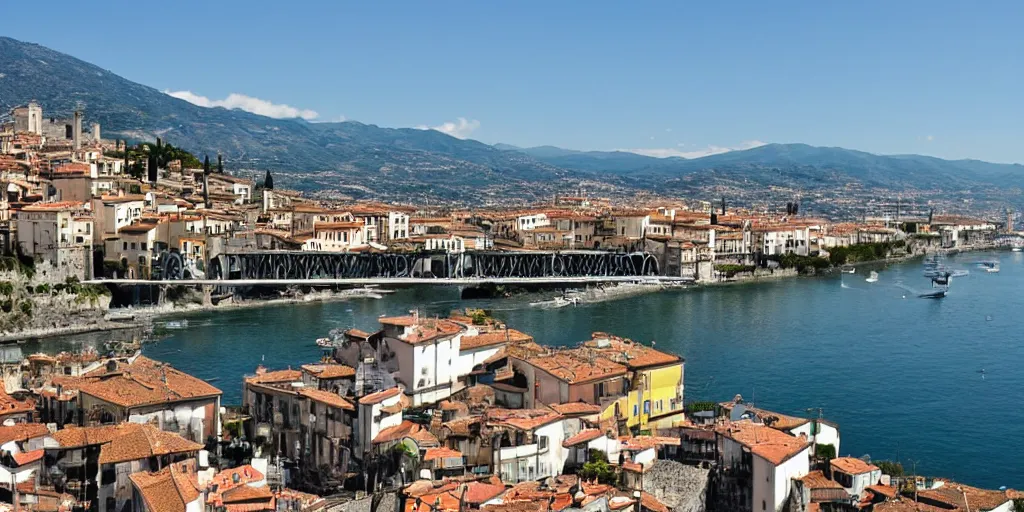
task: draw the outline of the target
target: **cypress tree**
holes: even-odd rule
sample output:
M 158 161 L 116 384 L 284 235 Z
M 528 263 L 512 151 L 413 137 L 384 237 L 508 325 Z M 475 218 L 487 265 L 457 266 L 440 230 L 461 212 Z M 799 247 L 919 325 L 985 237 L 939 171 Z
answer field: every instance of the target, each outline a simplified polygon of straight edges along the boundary
M 274 186 L 273 185 L 273 179 L 271 173 L 268 168 L 265 178 L 264 183 L 264 188 L 268 190 L 273 190 Z

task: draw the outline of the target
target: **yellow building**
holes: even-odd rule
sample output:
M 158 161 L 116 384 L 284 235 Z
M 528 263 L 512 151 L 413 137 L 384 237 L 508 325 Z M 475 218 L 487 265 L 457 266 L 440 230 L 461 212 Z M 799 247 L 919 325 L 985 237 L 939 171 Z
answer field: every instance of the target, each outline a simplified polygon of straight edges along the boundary
M 631 340 L 595 332 L 592 339 L 583 345 L 598 352 L 602 357 L 623 365 L 628 368 L 626 394 L 602 410 L 601 422 L 617 420 L 620 426 L 641 431 L 678 425 L 684 418 L 684 359 L 678 356 L 665 353 Z

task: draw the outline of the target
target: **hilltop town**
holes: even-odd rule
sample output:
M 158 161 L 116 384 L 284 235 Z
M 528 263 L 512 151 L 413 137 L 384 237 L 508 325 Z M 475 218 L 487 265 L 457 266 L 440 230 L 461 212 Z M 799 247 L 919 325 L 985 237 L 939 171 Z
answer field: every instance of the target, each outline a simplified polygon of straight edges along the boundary
M 679 198 L 648 196 L 614 200 L 576 191 L 533 206 L 472 208 L 324 200 L 275 187 L 271 170 L 254 177 L 227 173 L 219 157 L 201 159 L 162 141 L 131 146 L 122 140 L 103 140 L 98 123 L 85 130 L 79 110 L 69 119 L 46 118 L 42 105 L 35 103 L 13 109 L 10 122 L 0 127 L 0 172 L 7 190 L 0 204 L 4 252 L 41 271 L 34 274 L 54 284 L 103 278 L 159 278 L 161 254 L 179 254 L 184 276 L 203 278 L 212 258 L 228 251 L 277 250 L 350 253 L 431 251 L 435 252 L 564 250 L 641 251 L 657 256 L 661 275 L 690 277 L 699 282 L 715 282 L 845 263 L 870 255 L 881 258 L 939 250 L 957 250 L 993 246 L 1013 232 L 1014 217 L 976 218 L 939 213 L 899 202 L 879 206 L 871 217 L 826 219 L 802 213 L 799 198 L 775 206 L 728 205 L 728 198 Z

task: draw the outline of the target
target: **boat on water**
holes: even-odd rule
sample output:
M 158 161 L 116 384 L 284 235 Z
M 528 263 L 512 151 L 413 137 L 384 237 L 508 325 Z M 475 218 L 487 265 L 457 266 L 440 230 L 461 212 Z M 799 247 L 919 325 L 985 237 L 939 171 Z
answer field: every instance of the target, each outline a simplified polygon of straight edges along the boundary
M 575 306 L 580 300 L 576 297 L 556 297 L 551 300 L 534 302 L 530 303 L 530 306 L 534 307 L 551 308 L 559 308 L 571 305 Z
M 1011 249 L 1012 252 L 1021 252 L 1022 250 L 1022 248 L 1018 246 L 1013 246 Z
M 919 298 L 932 299 L 940 299 L 946 297 L 947 292 L 946 288 L 941 290 L 937 290 L 932 292 L 922 293 L 918 295 Z
M 874 283 L 878 281 L 879 280 L 879 276 L 877 272 L 875 271 L 871 271 L 869 275 L 870 276 L 865 279 L 866 282 L 870 283 Z
M 330 338 L 324 337 L 322 338 L 318 338 L 316 341 L 317 346 L 327 348 L 333 347 L 335 342 Z
M 856 271 L 856 267 L 854 267 L 850 265 L 845 265 L 840 268 L 840 272 L 847 274 L 854 274 Z
M 998 261 L 981 261 L 977 262 L 978 266 L 984 270 L 989 273 L 998 273 L 1000 270 Z
M 175 330 L 184 329 L 188 327 L 188 321 L 183 319 L 183 320 L 168 321 L 163 324 L 163 327 L 170 330 Z

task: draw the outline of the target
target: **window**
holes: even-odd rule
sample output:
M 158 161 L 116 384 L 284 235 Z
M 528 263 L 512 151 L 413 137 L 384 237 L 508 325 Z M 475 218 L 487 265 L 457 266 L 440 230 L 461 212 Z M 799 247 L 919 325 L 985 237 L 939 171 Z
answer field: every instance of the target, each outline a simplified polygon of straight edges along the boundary
M 147 243 L 145 242 L 141 242 L 140 247 L 140 248 L 142 251 L 146 251 L 147 249 Z
M 644 414 L 650 414 L 651 410 L 651 404 L 650 400 L 645 400 L 644 403 Z
M 128 244 L 127 242 L 123 242 L 123 250 L 128 250 Z
M 547 436 L 538 436 L 538 450 L 543 451 L 547 449 L 548 441 L 548 440 Z
M 638 416 L 639 414 L 639 406 L 636 404 L 634 404 L 633 411 L 633 416 Z

